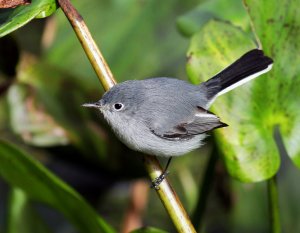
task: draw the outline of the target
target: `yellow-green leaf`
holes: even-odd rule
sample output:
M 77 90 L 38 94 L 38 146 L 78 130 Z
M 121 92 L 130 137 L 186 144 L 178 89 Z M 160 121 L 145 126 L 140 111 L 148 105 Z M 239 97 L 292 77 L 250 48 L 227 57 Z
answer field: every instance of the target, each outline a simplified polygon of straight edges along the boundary
M 265 81 L 260 81 L 260 85 L 255 90 L 257 94 L 254 101 L 259 102 L 259 107 L 265 111 L 260 116 L 264 118 L 263 124 L 270 126 L 278 125 L 281 133 L 288 153 L 295 165 L 300 169 L 300 110 L 299 106 L 300 100 L 300 93 L 299 89 L 300 85 L 300 56 L 297 54 L 300 49 L 300 23 L 299 4 L 299 0 L 285 0 L 281 1 L 273 0 L 264 1 L 254 0 L 245 0 L 249 14 L 252 20 L 255 31 L 266 53 L 272 56 L 275 61 L 271 75 L 272 79 L 265 79 Z
M 272 108 L 267 106 L 265 97 L 268 93 L 264 90 L 266 87 L 265 83 L 269 83 L 276 82 L 273 71 L 252 81 L 218 98 L 212 107 L 213 111 L 220 117 L 223 122 L 227 123 L 229 127 L 216 130 L 218 143 L 224 155 L 224 160 L 230 174 L 234 177 L 242 181 L 249 182 L 264 180 L 272 176 L 277 172 L 280 162 L 276 145 L 273 136 L 274 121 L 275 117 L 270 118 L 274 113 Z M 187 71 L 192 82 L 197 83 L 208 79 L 229 65 L 246 52 L 257 47 L 251 38 L 240 29 L 228 23 L 215 21 L 211 21 L 200 31 L 192 37 L 188 53 Z M 268 92 L 272 90 L 268 85 Z

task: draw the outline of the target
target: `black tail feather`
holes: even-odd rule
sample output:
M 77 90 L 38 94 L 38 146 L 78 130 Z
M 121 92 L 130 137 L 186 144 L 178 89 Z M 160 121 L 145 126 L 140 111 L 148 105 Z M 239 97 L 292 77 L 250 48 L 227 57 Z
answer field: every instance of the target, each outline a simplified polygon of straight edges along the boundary
M 252 79 L 269 70 L 273 61 L 272 59 L 264 55 L 263 51 L 258 49 L 253 50 L 249 51 L 228 67 L 223 70 L 212 78 L 205 82 L 204 84 L 208 89 L 209 96 L 207 97 L 210 99 L 218 95 L 220 95 L 248 81 L 247 78 Z

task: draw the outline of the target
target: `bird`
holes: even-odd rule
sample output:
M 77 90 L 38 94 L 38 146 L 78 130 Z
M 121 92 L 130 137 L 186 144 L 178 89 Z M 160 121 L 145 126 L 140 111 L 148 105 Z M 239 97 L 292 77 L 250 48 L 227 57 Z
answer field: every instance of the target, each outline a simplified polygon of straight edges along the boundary
M 133 150 L 148 154 L 165 157 L 169 158 L 166 168 L 159 178 L 153 181 L 153 186 L 157 188 L 166 175 L 172 157 L 183 155 L 203 145 L 208 132 L 218 128 L 229 126 L 220 120 L 220 118 L 209 110 L 210 106 L 214 102 L 216 98 L 241 85 L 271 70 L 274 61 L 269 57 L 265 55 L 263 51 L 259 49 L 253 49 L 246 53 L 226 68 L 208 80 L 197 85 L 179 79 L 166 77 L 158 77 L 139 80 L 129 80 L 115 85 L 105 93 L 100 100 L 96 102 L 83 104 L 84 107 L 90 107 L 99 109 L 119 140 Z

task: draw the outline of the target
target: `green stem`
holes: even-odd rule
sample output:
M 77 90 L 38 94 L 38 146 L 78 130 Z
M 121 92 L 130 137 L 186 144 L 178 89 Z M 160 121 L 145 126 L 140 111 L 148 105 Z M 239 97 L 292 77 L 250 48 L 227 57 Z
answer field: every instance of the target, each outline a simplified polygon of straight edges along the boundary
M 280 217 L 279 210 L 278 190 L 277 189 L 277 179 L 276 175 L 267 181 L 268 195 L 269 208 L 270 224 L 270 232 L 273 233 L 280 233 L 281 231 Z

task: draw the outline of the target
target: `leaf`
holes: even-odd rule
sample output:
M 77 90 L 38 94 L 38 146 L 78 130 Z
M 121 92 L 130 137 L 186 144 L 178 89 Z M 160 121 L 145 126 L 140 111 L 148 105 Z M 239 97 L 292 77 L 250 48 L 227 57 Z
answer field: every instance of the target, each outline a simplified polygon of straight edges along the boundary
M 49 228 L 41 218 L 31 206 L 26 194 L 22 190 L 18 188 L 13 188 L 10 196 L 9 207 L 8 222 L 7 233 L 20 233 L 18 232 L 27 233 L 49 233 L 51 232 Z
M 255 90 L 256 95 L 254 101 L 258 102 L 258 109 L 264 110 L 259 114 L 262 125 L 266 125 L 272 127 L 279 125 L 286 148 L 289 155 L 296 166 L 300 169 L 300 107 L 299 109 L 300 97 L 299 87 L 300 85 L 300 57 L 297 53 L 300 48 L 299 42 L 300 40 L 300 15 L 298 10 L 299 6 L 299 1 L 295 0 L 286 0 L 280 1 L 272 0 L 268 1 L 250 0 L 246 0 L 247 9 L 252 20 L 255 31 L 265 52 L 270 55 L 275 61 L 271 75 L 273 78 L 267 78 L 259 82 Z
M 46 17 L 50 15 L 54 12 L 55 12 L 58 7 L 55 0 L 32 0 L 31 4 L 26 5 L 24 6 L 20 6 L 13 9 L 9 9 L 1 10 L 0 17 L 0 37 L 2 37 L 14 31 L 23 26 L 35 18 L 41 18 Z
M 133 233 L 167 233 L 166 231 L 152 227 L 146 227 L 132 231 L 130 232 Z
M 177 20 L 177 25 L 180 32 L 187 37 L 191 37 L 195 33 L 201 29 L 209 20 L 213 19 L 217 19 L 225 21 L 229 21 L 247 31 L 250 27 L 249 22 L 249 18 L 245 9 L 244 8 L 241 0 L 234 0 L 230 1 L 230 7 L 228 4 L 228 0 L 212 0 L 208 1 L 201 3 L 195 8 L 187 13 L 181 16 Z
M 273 109 L 267 106 L 266 102 L 266 83 L 269 83 L 267 92 L 272 91 L 271 86 L 274 81 L 273 72 L 269 73 L 242 86 L 218 98 L 213 105 L 213 112 L 217 114 L 223 122 L 227 123 L 230 127 L 216 130 L 217 139 L 223 154 L 225 163 L 230 174 L 234 177 L 245 182 L 253 182 L 267 179 L 272 176 L 277 172 L 280 163 L 276 145 L 273 139 L 273 118 L 269 118 L 274 114 Z M 246 52 L 256 47 L 253 41 L 240 29 L 235 27 L 228 23 L 211 21 L 200 31 L 192 37 L 188 53 L 187 73 L 194 84 L 206 80 L 226 67 Z
M 0 140 L 0 175 L 9 183 L 13 186 L 21 188 L 31 199 L 47 204 L 61 212 L 80 232 L 91 232 L 95 233 L 99 232 L 114 232 L 114 230 L 101 218 L 95 212 L 86 202 L 83 198 L 70 187 L 54 175 L 39 163 L 10 144 L 4 141 Z

